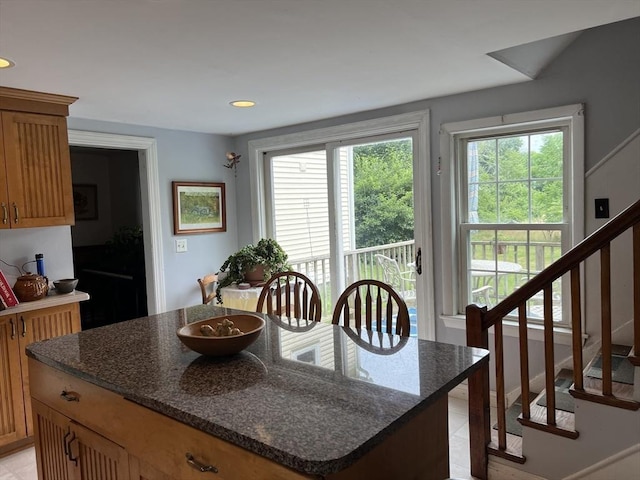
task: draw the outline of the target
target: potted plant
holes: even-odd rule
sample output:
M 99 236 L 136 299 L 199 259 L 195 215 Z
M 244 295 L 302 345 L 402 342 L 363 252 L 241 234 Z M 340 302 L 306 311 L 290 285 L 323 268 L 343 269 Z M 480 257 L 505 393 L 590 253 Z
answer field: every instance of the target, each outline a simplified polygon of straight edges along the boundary
M 274 274 L 283 271 L 290 271 L 290 266 L 287 261 L 288 256 L 279 244 L 273 239 L 267 238 L 263 238 L 255 245 L 251 244 L 244 247 L 235 253 L 229 256 L 221 266 L 219 273 L 227 273 L 219 281 L 216 291 L 216 296 L 218 303 L 222 303 L 221 293 L 221 289 L 234 283 L 239 283 L 247 281 L 260 282 L 268 280 Z M 252 273 L 257 276 L 251 277 Z

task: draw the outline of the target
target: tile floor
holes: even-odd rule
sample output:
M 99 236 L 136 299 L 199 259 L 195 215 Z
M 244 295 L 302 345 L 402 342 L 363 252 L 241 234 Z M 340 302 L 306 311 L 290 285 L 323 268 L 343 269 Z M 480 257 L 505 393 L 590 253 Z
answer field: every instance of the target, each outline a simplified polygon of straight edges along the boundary
M 469 434 L 468 425 L 467 402 L 459 398 L 449 397 L 449 433 L 450 455 L 450 477 L 462 480 L 469 480 L 473 479 L 469 472 Z M 30 448 L 8 456 L 0 458 L 0 480 L 37 480 L 37 475 L 34 449 Z

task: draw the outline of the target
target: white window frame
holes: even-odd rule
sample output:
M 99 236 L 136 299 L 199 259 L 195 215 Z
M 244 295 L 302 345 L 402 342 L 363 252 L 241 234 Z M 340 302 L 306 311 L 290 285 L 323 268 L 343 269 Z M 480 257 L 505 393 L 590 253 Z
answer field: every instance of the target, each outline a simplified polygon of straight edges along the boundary
M 263 155 L 269 151 L 284 150 L 311 145 L 349 142 L 356 139 L 372 137 L 417 129 L 417 155 L 414 155 L 414 206 L 416 217 L 422 219 L 421 228 L 416 225 L 415 235 L 416 245 L 422 247 L 422 275 L 418 276 L 416 288 L 422 288 L 423 295 L 418 297 L 418 309 L 420 313 L 418 330 L 422 339 L 435 340 L 435 315 L 433 285 L 433 271 L 431 199 L 429 123 L 429 110 L 413 112 L 325 128 L 248 141 L 248 148 L 253 238 L 254 242 L 267 235 L 268 231 L 265 186 L 265 172 Z
M 460 268 L 462 255 L 458 232 L 460 207 L 459 202 L 460 173 L 458 147 L 461 140 L 473 136 L 496 135 L 517 130 L 535 130 L 543 127 L 568 129 L 565 138 L 565 149 L 568 149 L 569 159 L 563 167 L 566 176 L 564 201 L 565 215 L 569 222 L 566 232 L 570 238 L 563 238 L 563 247 L 569 248 L 584 238 L 584 104 L 575 104 L 566 106 L 444 124 L 440 128 L 440 171 L 441 185 L 442 265 L 443 277 L 442 316 L 447 327 L 464 328 L 463 315 L 459 314 L 465 307 L 462 303 L 461 290 L 465 285 Z M 558 331 L 569 330 L 565 327 L 556 327 Z

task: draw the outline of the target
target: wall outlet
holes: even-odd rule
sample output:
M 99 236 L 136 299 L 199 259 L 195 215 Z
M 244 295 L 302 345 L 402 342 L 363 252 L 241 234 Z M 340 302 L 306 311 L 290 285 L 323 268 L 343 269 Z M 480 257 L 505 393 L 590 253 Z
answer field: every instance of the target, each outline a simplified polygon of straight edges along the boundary
M 175 251 L 178 253 L 183 253 L 188 251 L 187 244 L 187 239 L 176 239 L 175 242 Z

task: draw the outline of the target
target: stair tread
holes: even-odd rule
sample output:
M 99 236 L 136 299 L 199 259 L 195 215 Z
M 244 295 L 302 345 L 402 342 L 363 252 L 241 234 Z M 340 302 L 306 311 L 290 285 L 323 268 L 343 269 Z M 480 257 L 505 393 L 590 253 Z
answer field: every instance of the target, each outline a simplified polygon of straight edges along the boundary
M 491 454 L 512 460 L 518 463 L 524 463 L 524 457 L 522 453 L 522 437 L 508 433 L 506 435 L 506 450 L 502 451 L 499 449 L 498 432 L 492 429 L 491 436 L 491 440 L 488 451 Z
M 575 432 L 575 415 L 574 413 L 556 409 L 555 412 L 555 420 L 557 428 L 570 432 Z M 530 421 L 542 425 L 547 425 L 547 407 L 539 405 L 537 403 L 544 393 L 543 391 L 534 401 L 530 406 Z M 522 419 L 522 416 L 518 417 Z

